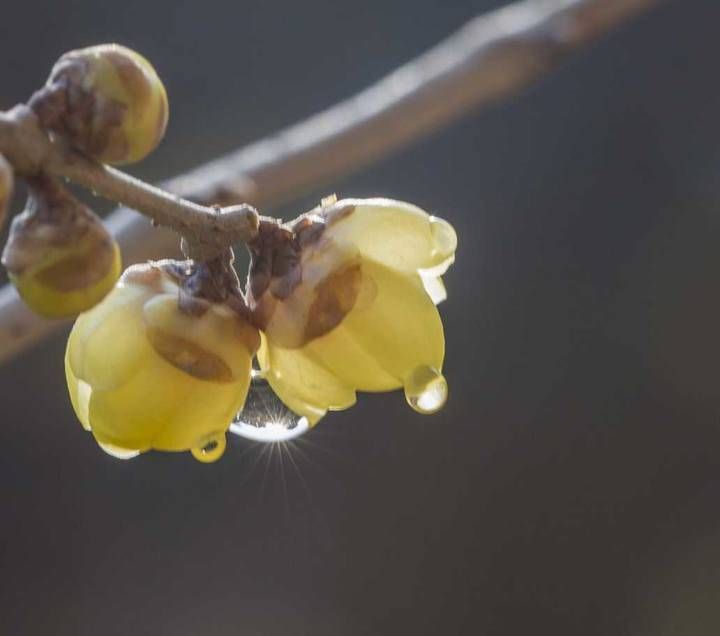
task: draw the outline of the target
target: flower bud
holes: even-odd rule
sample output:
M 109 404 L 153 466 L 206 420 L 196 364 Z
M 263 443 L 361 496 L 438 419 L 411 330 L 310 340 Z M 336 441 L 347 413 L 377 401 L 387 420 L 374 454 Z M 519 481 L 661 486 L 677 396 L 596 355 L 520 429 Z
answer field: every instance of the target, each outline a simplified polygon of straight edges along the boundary
M 4 225 L 8 210 L 11 202 L 14 182 L 13 171 L 10 165 L 1 153 L 0 156 L 0 230 Z
M 441 372 L 444 355 L 444 334 L 436 304 L 446 297 L 440 277 L 453 261 L 457 237 L 449 224 L 409 204 L 385 199 L 329 201 L 293 223 L 291 240 L 281 240 L 283 228 L 261 231 L 253 248 L 253 261 L 249 282 L 250 304 L 263 335 L 258 361 L 271 387 L 288 407 L 314 423 L 329 410 L 345 409 L 355 403 L 357 391 L 388 391 L 403 387 L 409 404 L 420 413 L 433 413 L 444 405 L 448 387 Z
M 154 150 L 163 138 L 168 119 L 168 103 L 165 88 L 150 63 L 136 52 L 116 44 L 106 44 L 68 52 L 59 59 L 52 71 L 45 88 L 33 97 L 31 104 L 45 126 L 68 141 L 73 147 L 102 162 L 117 165 L 137 162 Z
M 244 403 L 250 382 L 251 362 L 259 344 L 259 335 L 243 313 L 229 303 L 186 297 L 187 287 L 184 283 L 192 266 L 165 261 L 129 267 L 113 290 L 99 305 L 78 318 L 69 337 L 65 360 L 66 377 L 71 400 L 78 419 L 107 453 L 126 458 L 151 449 L 166 451 L 190 450 L 198 460 L 207 462 L 219 459 L 225 447 L 225 431 Z
M 65 190 L 61 185 L 46 176 L 29 181 L 30 193 L 26 210 L 13 220 L 8 240 L 2 255 L 2 262 L 8 271 L 10 279 L 23 299 L 35 312 L 50 318 L 70 317 L 91 308 L 110 291 L 121 271 L 121 258 L 119 248 L 98 217 Z

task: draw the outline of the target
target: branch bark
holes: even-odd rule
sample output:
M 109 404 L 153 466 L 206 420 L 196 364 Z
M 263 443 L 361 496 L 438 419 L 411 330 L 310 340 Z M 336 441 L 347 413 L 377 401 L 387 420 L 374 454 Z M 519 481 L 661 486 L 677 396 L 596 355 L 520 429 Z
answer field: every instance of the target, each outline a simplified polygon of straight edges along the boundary
M 18 175 L 33 176 L 40 172 L 67 179 L 92 191 L 97 195 L 141 212 L 158 224 L 171 228 L 191 241 L 213 247 L 219 252 L 235 243 L 246 242 L 256 235 L 259 221 L 257 213 L 251 206 L 244 204 L 220 210 L 193 202 L 144 182 L 113 168 L 94 161 L 58 142 L 53 142 L 40 125 L 34 112 L 26 105 L 20 105 L 6 113 L 0 113 L 0 154 L 8 158 Z
M 274 206 L 365 165 L 460 118 L 471 109 L 491 105 L 518 93 L 559 66 L 572 55 L 632 18 L 660 4 L 663 0 L 525 0 L 475 18 L 450 37 L 355 96 L 277 134 L 161 184 L 163 188 L 201 204 L 228 204 L 247 201 L 262 208 Z M 0 290 L 0 362 L 10 359 L 64 324 L 40 319 L 25 308 L 11 287 Z M 106 221 L 123 248 L 126 262 L 133 262 L 173 251 L 178 237 L 166 229 L 149 230 L 147 222 L 125 207 L 112 214 Z

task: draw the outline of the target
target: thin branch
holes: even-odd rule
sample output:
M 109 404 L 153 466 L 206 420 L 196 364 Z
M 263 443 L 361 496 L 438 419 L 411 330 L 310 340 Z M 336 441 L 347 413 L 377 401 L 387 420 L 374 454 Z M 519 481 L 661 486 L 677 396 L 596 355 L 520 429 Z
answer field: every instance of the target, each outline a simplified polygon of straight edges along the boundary
M 661 3 L 663 0 L 526 0 L 473 19 L 452 36 L 359 94 L 299 124 L 162 184 L 163 188 L 203 204 L 248 201 L 263 208 L 275 205 L 359 168 L 462 117 L 469 110 L 499 102 L 519 92 L 560 65 L 571 56 L 623 23 Z M 27 310 L 11 287 L 0 290 L 0 362 L 12 357 L 64 324 L 45 321 Z M 127 263 L 167 253 L 175 248 L 177 237 L 167 230 L 148 231 L 147 223 L 130 210 L 121 208 L 108 218 L 108 224 L 123 248 Z
M 0 113 L 0 153 L 9 159 L 18 174 L 33 175 L 42 172 L 72 181 L 111 201 L 125 205 L 150 217 L 157 224 L 168 227 L 194 241 L 214 246 L 220 251 L 235 243 L 246 242 L 257 234 L 258 214 L 250 205 L 237 205 L 222 211 L 187 200 L 144 182 L 113 168 L 94 161 L 51 139 L 42 129 L 33 111 L 26 106 L 20 105 L 6 113 Z

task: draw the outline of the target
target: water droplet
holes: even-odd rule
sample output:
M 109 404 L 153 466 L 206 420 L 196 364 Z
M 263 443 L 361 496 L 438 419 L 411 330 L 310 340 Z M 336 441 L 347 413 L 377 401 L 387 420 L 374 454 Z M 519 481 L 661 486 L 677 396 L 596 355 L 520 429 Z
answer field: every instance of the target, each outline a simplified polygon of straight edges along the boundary
M 227 445 L 226 438 L 224 433 L 216 433 L 203 441 L 201 445 L 191 449 L 191 453 L 196 460 L 205 463 L 211 463 L 217 461 L 224 453 Z
M 407 402 L 415 411 L 424 414 L 431 414 L 436 412 L 444 406 L 448 395 L 448 386 L 444 376 L 435 369 L 428 366 L 419 366 L 405 380 L 404 389 Z
M 243 410 L 237 414 L 229 428 L 230 433 L 255 441 L 268 443 L 289 441 L 303 434 L 311 428 L 306 417 L 299 416 L 286 407 L 273 391 L 266 379 L 260 374 L 253 373 L 250 389 Z
M 140 455 L 140 451 L 136 450 L 125 449 L 114 445 L 98 442 L 99 447 L 107 454 L 115 458 L 122 460 L 128 460 Z

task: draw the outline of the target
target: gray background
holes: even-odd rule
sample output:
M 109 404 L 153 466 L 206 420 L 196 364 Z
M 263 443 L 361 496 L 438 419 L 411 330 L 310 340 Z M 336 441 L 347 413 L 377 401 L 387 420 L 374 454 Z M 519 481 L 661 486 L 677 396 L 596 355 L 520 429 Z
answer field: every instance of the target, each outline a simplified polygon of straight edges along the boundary
M 513 101 L 468 118 L 440 134 L 278 212 L 290 217 L 333 189 L 345 196 L 385 195 L 410 200 L 453 221 L 460 237 L 457 263 L 446 279 L 450 297 L 443 306 L 451 400 L 441 415 L 425 419 L 406 408 L 401 393 L 363 397 L 353 410 L 330 417 L 289 451 L 298 466 L 235 438 L 221 463 L 204 467 L 187 455 L 152 454 L 124 464 L 103 455 L 75 421 L 66 397 L 62 368 L 63 335 L 0 369 L 1 440 L 0 479 L 0 633 L 66 635 L 392 634 L 717 634 L 720 624 L 720 251 L 720 92 L 718 78 L 720 4 L 715 0 L 676 0 L 601 43 Z M 43 81 L 54 59 L 68 48 L 119 40 L 147 55 L 165 79 L 171 102 L 171 123 L 162 148 L 133 171 L 150 179 L 166 177 L 292 122 L 360 89 L 498 2 L 445 0 L 143 2 L 31 1 L 4 3 L 0 23 L 0 108 L 24 99 Z

